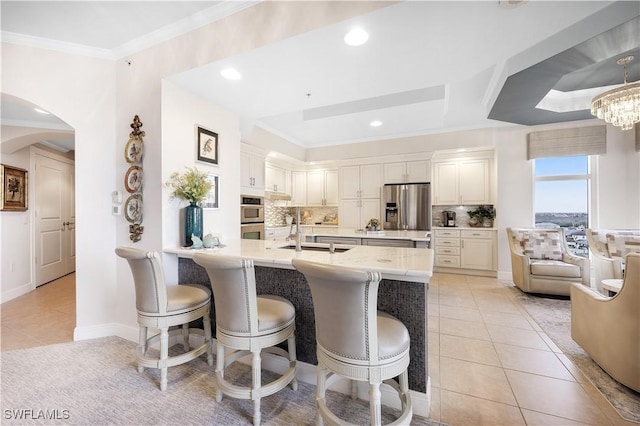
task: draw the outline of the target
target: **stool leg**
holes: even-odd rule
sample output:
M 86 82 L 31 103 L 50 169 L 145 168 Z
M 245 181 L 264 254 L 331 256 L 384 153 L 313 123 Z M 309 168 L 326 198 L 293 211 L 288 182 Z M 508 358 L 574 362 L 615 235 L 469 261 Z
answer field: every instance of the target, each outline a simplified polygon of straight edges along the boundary
M 320 408 L 318 402 L 325 400 L 326 386 L 326 369 L 319 364 L 318 363 L 317 370 L 317 381 L 316 402 L 317 408 Z M 317 410 L 316 419 L 316 426 L 323 426 L 324 424 L 323 418 L 319 409 Z
M 138 350 L 141 357 L 144 357 L 146 353 L 147 349 L 147 327 L 145 326 L 140 326 L 139 329 L 139 343 Z M 137 369 L 140 374 L 144 371 L 144 367 L 139 364 L 138 363 Z
M 187 323 L 182 325 L 182 330 L 183 348 L 185 352 L 189 352 L 189 324 Z
M 292 334 L 288 339 L 288 350 L 290 365 L 295 368 L 296 360 L 295 334 Z M 297 391 L 298 387 L 297 380 L 294 373 L 294 376 L 291 382 L 291 386 L 292 390 Z
M 370 396 L 370 424 L 378 426 L 381 425 L 381 393 L 379 389 L 381 383 L 370 383 L 369 398 Z
M 254 408 L 253 420 L 254 426 L 259 426 L 261 421 L 260 403 L 261 395 L 261 364 L 260 349 L 252 352 L 253 355 L 252 360 L 252 396 Z
M 168 339 L 169 335 L 168 331 L 168 327 L 161 328 L 160 351 L 160 362 L 161 378 L 160 387 L 162 391 L 166 390 L 167 386 L 167 371 L 168 349 Z
M 357 384 L 356 380 L 351 380 L 351 397 L 354 401 L 357 397 Z
M 402 396 L 401 400 L 402 410 L 406 409 L 406 395 L 407 395 L 409 391 L 408 384 L 408 372 L 409 371 L 405 370 L 401 373 L 399 380 L 401 395 Z
M 208 345 L 207 354 L 207 362 L 209 366 L 213 365 L 212 348 L 212 339 L 211 322 L 210 317 L 208 312 L 203 318 L 204 330 L 205 336 L 205 340 Z
M 225 361 L 224 358 L 225 348 L 219 341 L 217 344 L 217 349 L 216 366 L 215 371 L 217 376 L 219 380 L 223 380 L 224 376 L 224 365 Z M 216 401 L 221 403 L 223 396 L 223 392 L 219 385 L 216 394 Z

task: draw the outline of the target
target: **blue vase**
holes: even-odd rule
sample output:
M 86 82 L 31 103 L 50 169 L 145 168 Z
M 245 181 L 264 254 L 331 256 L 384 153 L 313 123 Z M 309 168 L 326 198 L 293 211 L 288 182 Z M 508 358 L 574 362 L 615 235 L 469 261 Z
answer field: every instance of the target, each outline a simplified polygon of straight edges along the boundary
M 182 246 L 187 247 L 191 247 L 193 243 L 191 236 L 194 235 L 202 239 L 203 229 L 203 209 L 195 203 L 192 203 L 184 208 L 183 220 L 184 222 L 182 240 Z

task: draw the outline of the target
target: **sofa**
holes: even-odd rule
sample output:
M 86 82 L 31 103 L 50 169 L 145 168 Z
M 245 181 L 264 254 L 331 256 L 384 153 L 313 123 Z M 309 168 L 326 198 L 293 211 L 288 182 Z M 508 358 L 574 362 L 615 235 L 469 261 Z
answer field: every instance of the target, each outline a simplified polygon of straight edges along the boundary
M 514 284 L 524 292 L 542 294 L 566 296 L 570 295 L 571 283 L 578 283 L 590 287 L 590 266 L 589 259 L 577 256 L 571 253 L 566 242 L 564 228 L 507 228 L 507 234 L 511 253 L 512 275 Z

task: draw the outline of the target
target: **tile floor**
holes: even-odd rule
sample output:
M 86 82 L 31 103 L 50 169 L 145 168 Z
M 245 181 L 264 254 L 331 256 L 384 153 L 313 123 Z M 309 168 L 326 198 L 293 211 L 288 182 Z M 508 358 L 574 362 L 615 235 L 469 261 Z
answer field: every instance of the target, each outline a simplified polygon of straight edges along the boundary
M 435 274 L 431 282 L 428 299 L 429 331 L 429 369 L 432 382 L 432 402 L 431 419 L 451 425 L 574 425 L 582 424 L 609 425 L 632 424 L 624 421 L 603 397 L 534 322 L 505 286 L 495 278 L 442 274 Z M 1 351 L 72 341 L 75 323 L 75 273 L 41 287 L 30 293 L 1 305 Z
M 5 351 L 73 341 L 74 330 L 76 322 L 75 277 L 75 272 L 59 279 L 43 285 L 28 293 L 0 305 L 1 326 L 0 331 L 0 350 Z

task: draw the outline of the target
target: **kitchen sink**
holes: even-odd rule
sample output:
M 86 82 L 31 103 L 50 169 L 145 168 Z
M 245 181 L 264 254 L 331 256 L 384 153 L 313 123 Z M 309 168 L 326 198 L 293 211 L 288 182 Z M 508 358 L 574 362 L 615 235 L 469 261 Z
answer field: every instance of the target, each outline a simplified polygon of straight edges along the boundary
M 330 252 L 330 247 L 326 246 L 307 245 L 303 244 L 300 248 L 304 251 L 313 251 Z M 334 253 L 339 253 L 346 252 L 352 248 L 336 247 L 334 249 Z M 296 244 L 289 244 L 278 248 L 283 249 L 291 249 L 296 250 Z

